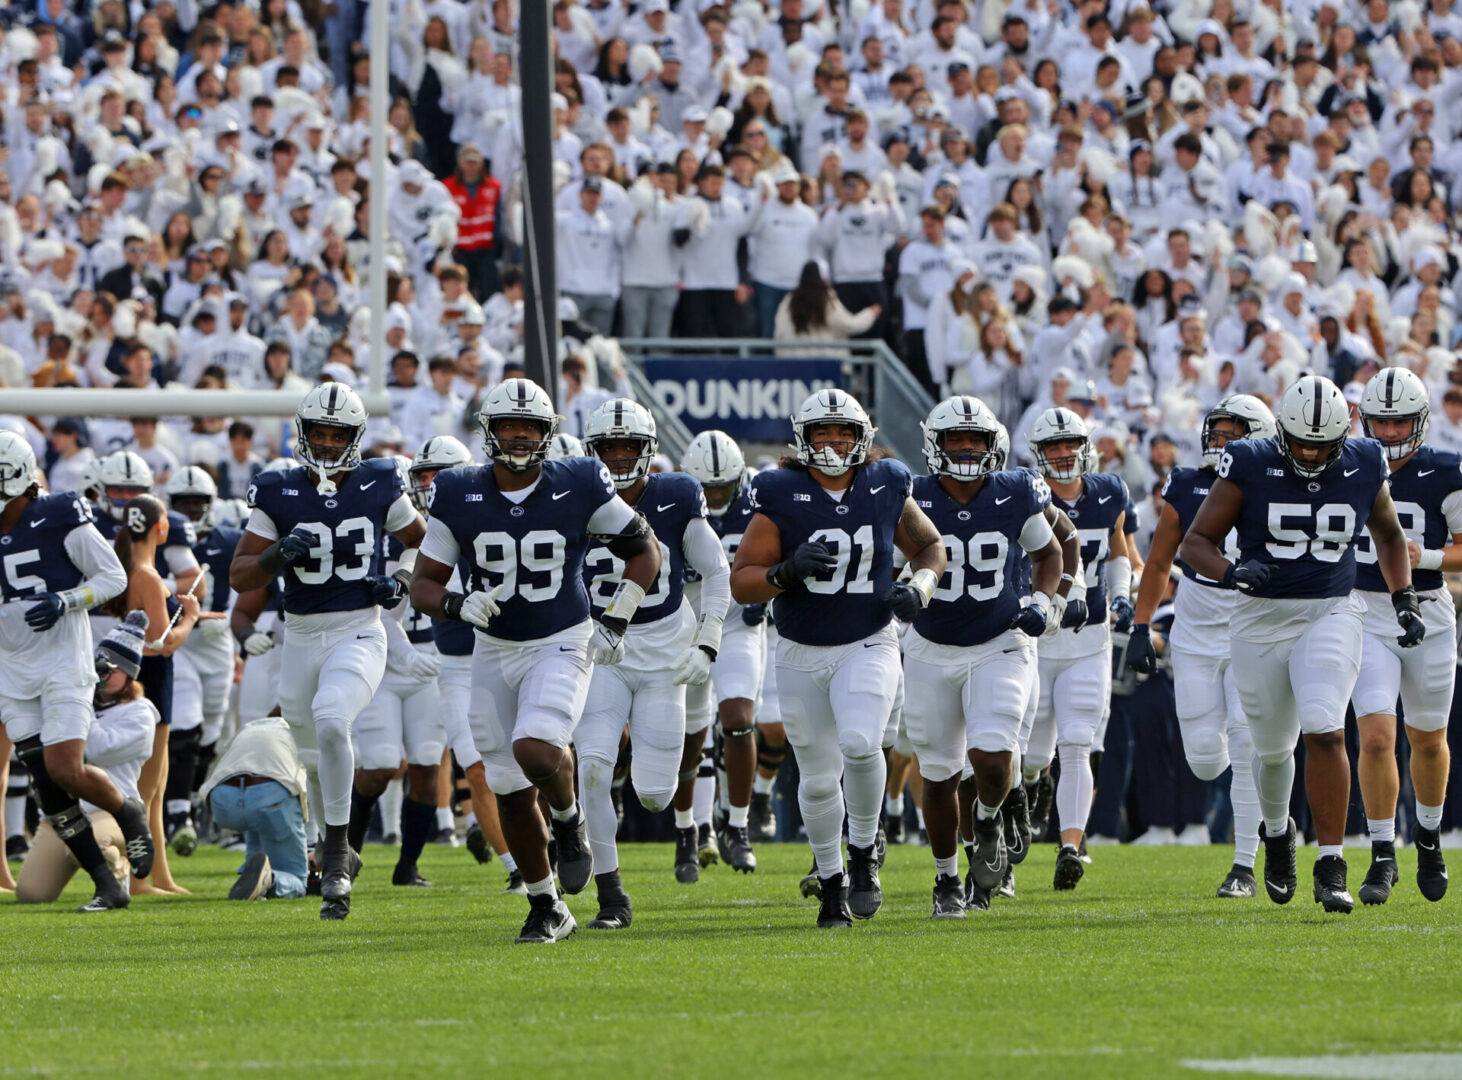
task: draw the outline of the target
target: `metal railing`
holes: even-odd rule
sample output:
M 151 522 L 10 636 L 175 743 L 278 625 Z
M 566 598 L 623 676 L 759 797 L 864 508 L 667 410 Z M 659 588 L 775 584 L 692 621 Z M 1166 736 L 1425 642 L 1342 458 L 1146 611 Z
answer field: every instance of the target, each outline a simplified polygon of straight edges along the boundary
M 867 408 L 879 430 L 877 440 L 913 467 L 922 460 L 923 445 L 921 425 L 935 402 L 894 351 L 882 340 L 797 341 L 793 343 L 747 338 L 621 338 L 618 342 L 627 362 L 627 373 L 636 395 L 651 410 L 660 429 L 662 448 L 678 459 L 691 435 L 678 416 L 661 407 L 644 373 L 643 360 L 648 356 L 668 356 L 678 354 L 713 355 L 733 366 L 738 359 L 775 358 L 781 349 L 795 350 L 795 359 L 814 357 L 817 350 L 826 350 L 824 357 L 842 359 L 849 391 Z

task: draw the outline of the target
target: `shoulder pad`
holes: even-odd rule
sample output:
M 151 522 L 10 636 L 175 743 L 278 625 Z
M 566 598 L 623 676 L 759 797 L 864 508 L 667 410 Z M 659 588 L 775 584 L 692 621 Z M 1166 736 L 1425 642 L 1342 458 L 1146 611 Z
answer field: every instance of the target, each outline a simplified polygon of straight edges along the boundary
M 246 504 L 252 508 L 259 505 L 261 499 L 266 498 L 275 491 L 282 487 L 282 481 L 287 472 L 275 471 L 257 473 L 251 481 L 246 497 Z

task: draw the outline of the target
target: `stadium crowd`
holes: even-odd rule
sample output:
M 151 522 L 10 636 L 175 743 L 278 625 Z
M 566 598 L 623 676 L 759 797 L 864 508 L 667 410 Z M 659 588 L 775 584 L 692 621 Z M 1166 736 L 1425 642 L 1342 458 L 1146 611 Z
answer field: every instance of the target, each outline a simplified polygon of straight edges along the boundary
M 884 338 L 933 394 L 977 394 L 1009 429 L 1015 461 L 1030 464 L 1026 435 L 1043 410 L 1063 404 L 1087 421 L 1103 470 L 1123 477 L 1138 508 L 1137 548 L 1146 552 L 1169 470 L 1199 462 L 1202 417 L 1221 397 L 1244 392 L 1272 403 L 1305 372 L 1334 378 L 1355 410 L 1367 379 L 1386 366 L 1409 367 L 1431 392 L 1430 445 L 1462 451 L 1462 366 L 1457 365 L 1457 214 L 1462 196 L 1462 15 L 1451 0 L 1078 0 L 556 0 L 554 146 L 562 318 L 576 347 L 564 360 L 557 402 L 575 436 L 593 407 L 624 388 L 613 337 Z M 485 393 L 523 368 L 523 155 L 514 0 L 394 0 L 390 55 L 371 57 L 364 45 L 367 5 L 358 1 L 26 0 L 0 6 L 0 386 L 301 390 L 328 380 L 363 387 L 369 342 L 369 277 L 386 274 L 390 416 L 372 417 L 364 448 L 412 455 L 435 435 L 467 436 Z M 54 492 L 75 488 L 93 461 L 124 447 L 146 460 L 160 493 L 182 467 L 202 466 L 225 499 L 240 499 L 268 460 L 292 454 L 291 423 L 241 416 L 156 421 L 58 415 L 2 419 L 33 446 Z M 1119 813 L 1173 835 L 1205 820 L 1207 792 L 1183 770 L 1175 730 L 1144 685 L 1117 680 L 1113 729 L 1130 750 L 1103 763 L 1093 832 L 1129 836 Z M 370 188 L 367 84 L 373 62 L 390 64 L 389 165 L 383 193 Z M 370 198 L 389 200 L 385 266 L 369 265 Z

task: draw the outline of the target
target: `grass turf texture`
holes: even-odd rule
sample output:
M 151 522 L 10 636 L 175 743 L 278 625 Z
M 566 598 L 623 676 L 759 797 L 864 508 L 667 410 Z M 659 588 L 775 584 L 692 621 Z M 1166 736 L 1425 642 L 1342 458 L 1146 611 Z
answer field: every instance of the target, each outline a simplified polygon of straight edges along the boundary
M 505 878 L 499 863 L 479 868 L 465 851 L 429 846 L 421 865 L 432 890 L 390 887 L 394 850 L 368 846 L 350 918 L 341 925 L 318 920 L 318 898 L 231 904 L 223 899 L 243 856 L 207 848 L 172 865 L 192 898 L 138 898 L 128 913 L 73 915 L 90 891 L 75 881 L 57 906 L 30 908 L 0 897 L 0 1075 L 133 1077 L 200 1075 L 465 1076 L 488 1070 L 551 1076 L 927 1076 L 969 1071 L 1006 1077 L 1202 1077 L 1179 1064 L 1186 1059 L 1462 1050 L 1462 930 L 1454 896 L 1430 905 L 1415 892 L 1413 856 L 1401 851 L 1401 882 L 1388 905 L 1329 917 L 1308 899 L 1314 848 L 1301 853 L 1299 897 L 1289 905 L 1212 898 L 1227 866 L 1228 849 L 1099 847 L 1076 893 L 1052 892 L 1053 847 L 1039 847 L 1017 871 L 1018 897 L 959 923 L 929 920 L 932 861 L 924 848 L 892 847 L 883 876 L 885 907 L 876 919 L 839 933 L 815 929 L 815 902 L 800 899 L 796 884 L 811 862 L 805 845 L 761 847 L 759 870 L 750 877 L 712 866 L 695 887 L 674 883 L 670 846 L 629 846 L 623 851 L 625 883 L 636 903 L 634 925 L 622 933 L 587 931 L 551 947 L 513 946 L 527 901 L 497 894 Z M 569 903 L 582 927 L 597 911 L 592 887 Z M 1365 855 L 1351 851 L 1351 889 L 1359 887 Z

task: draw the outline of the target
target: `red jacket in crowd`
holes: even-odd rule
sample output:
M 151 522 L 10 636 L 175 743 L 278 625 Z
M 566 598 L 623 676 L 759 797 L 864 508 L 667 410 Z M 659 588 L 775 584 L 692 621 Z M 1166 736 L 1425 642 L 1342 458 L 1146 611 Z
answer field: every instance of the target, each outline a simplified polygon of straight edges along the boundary
M 475 196 L 469 193 L 468 186 L 455 174 L 444 182 L 446 187 L 461 210 L 461 218 L 458 225 L 458 248 L 465 250 L 491 249 L 494 243 L 497 208 L 502 189 L 499 180 L 487 175 L 476 185 Z

